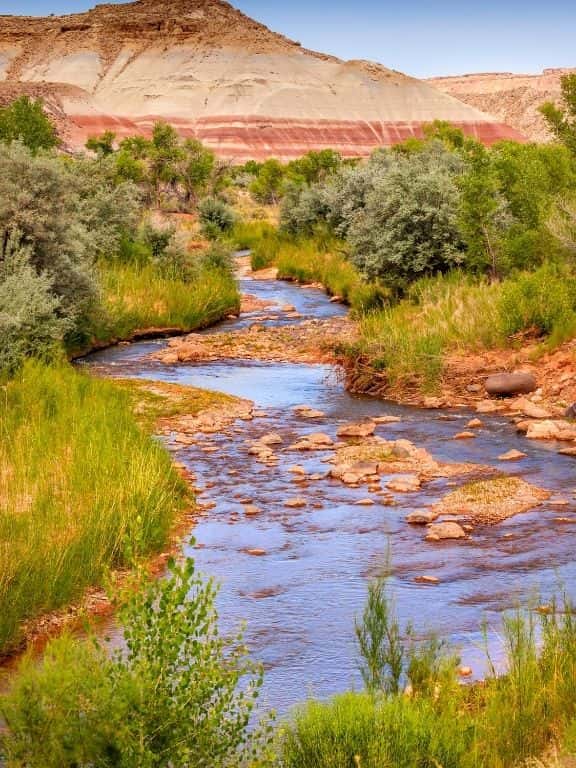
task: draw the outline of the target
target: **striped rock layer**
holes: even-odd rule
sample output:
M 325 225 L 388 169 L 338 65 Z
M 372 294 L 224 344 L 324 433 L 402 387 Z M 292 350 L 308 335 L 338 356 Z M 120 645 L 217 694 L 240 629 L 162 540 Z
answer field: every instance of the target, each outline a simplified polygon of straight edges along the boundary
M 128 4 L 99 6 L 83 14 L 44 18 L 0 16 L 0 102 L 17 91 L 44 96 L 69 146 L 82 146 L 88 136 L 112 129 L 120 137 L 137 133 L 147 134 L 156 120 L 169 121 L 182 135 L 198 137 L 224 157 L 239 161 L 269 157 L 294 158 L 311 149 L 334 148 L 346 156 L 366 156 L 377 146 L 394 144 L 411 136 L 422 136 L 423 125 L 437 119 L 450 121 L 487 144 L 503 138 L 522 140 L 520 132 L 426 83 L 366 61 L 345 61 L 305 49 L 244 15 L 222 0 L 140 0 Z

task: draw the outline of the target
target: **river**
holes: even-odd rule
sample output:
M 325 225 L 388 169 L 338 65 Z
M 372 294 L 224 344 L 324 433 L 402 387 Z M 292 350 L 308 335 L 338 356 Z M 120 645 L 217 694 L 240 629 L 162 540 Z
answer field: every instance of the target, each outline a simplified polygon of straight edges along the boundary
M 359 684 L 354 639 L 354 618 L 362 611 L 368 579 L 386 570 L 390 550 L 393 573 L 390 582 L 401 621 L 411 621 L 418 632 L 436 631 L 456 644 L 465 663 L 481 676 L 485 666 L 481 625 L 486 620 L 491 650 L 497 658 L 501 648 L 499 629 L 502 612 L 531 601 L 540 602 L 565 589 L 575 597 L 574 525 L 559 525 L 553 518 L 576 515 L 574 458 L 557 455 L 558 445 L 525 440 L 504 417 L 482 416 L 485 425 L 475 440 L 456 441 L 452 438 L 474 414 L 464 410 L 427 411 L 348 394 L 331 366 L 253 361 L 223 361 L 166 366 L 149 358 L 166 340 L 120 346 L 91 355 L 86 362 L 116 376 L 154 379 L 216 390 L 252 400 L 267 415 L 246 423 L 233 435 L 204 437 L 219 452 L 203 453 L 203 441 L 179 451 L 178 458 L 196 473 L 202 501 L 212 501 L 217 506 L 199 518 L 193 532 L 197 544 L 186 548 L 201 570 L 222 584 L 217 605 L 225 630 L 247 621 L 247 640 L 254 657 L 265 664 L 265 702 L 283 712 L 309 695 L 325 697 Z M 246 442 L 275 430 L 289 443 L 305 433 L 321 430 L 334 437 L 339 424 L 381 414 L 400 416 L 402 421 L 378 428 L 382 437 L 405 438 L 430 451 L 439 460 L 486 463 L 510 474 L 517 474 L 569 501 L 561 510 L 547 504 L 493 527 L 478 527 L 467 542 L 424 543 L 422 529 L 405 524 L 406 513 L 435 502 L 448 489 L 446 480 L 432 482 L 416 494 L 396 494 L 396 506 L 355 507 L 354 502 L 367 496 L 365 488 L 353 489 L 327 478 L 298 486 L 288 468 L 297 462 L 310 473 L 326 474 L 325 453 L 302 456 L 280 450 L 278 468 L 258 464 L 247 454 Z M 346 311 L 341 305 L 330 303 L 322 291 L 278 281 L 259 281 L 243 275 L 240 290 L 281 305 L 291 304 L 306 318 L 338 316 Z M 304 403 L 327 414 L 319 423 L 307 423 L 291 409 Z M 220 324 L 207 333 L 230 331 L 255 321 L 253 315 Z M 513 448 L 524 450 L 528 457 L 519 463 L 499 463 L 497 456 Z M 286 509 L 283 501 L 303 494 L 309 502 L 305 509 Z M 263 511 L 256 517 L 244 516 L 240 499 L 249 499 Z M 435 575 L 441 582 L 433 587 L 414 582 L 421 575 Z M 245 552 L 251 548 L 264 548 L 267 556 L 253 557 Z M 268 325 L 293 322 L 280 313 Z

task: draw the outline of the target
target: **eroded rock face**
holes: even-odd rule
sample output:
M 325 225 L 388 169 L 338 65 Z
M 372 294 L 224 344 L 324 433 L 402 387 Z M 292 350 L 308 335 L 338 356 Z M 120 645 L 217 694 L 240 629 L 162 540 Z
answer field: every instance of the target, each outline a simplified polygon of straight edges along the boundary
M 390 145 L 422 133 L 422 125 L 436 119 L 447 120 L 488 144 L 503 138 L 522 138 L 521 134 L 488 115 L 445 94 L 430 85 L 370 62 L 342 60 L 307 50 L 240 13 L 223 0 L 139 0 L 133 3 L 100 5 L 85 14 L 46 18 L 3 17 L 0 27 L 0 82 L 58 86 L 58 107 L 67 118 L 66 135 L 70 144 L 82 146 L 88 136 L 110 129 L 120 136 L 149 132 L 154 121 L 161 119 L 173 124 L 182 135 L 198 137 L 224 157 L 240 160 L 277 156 L 288 160 L 312 149 L 334 148 L 346 156 L 366 156 L 377 146 Z
M 493 73 L 471 74 L 453 77 L 433 78 L 428 81 L 444 92 L 468 104 L 491 114 L 507 124 L 512 126 L 534 141 L 550 141 L 552 137 L 538 108 L 546 101 L 559 102 L 561 94 L 560 84 L 562 75 L 576 72 L 574 69 L 545 69 L 541 74 L 529 75 L 506 73 Z

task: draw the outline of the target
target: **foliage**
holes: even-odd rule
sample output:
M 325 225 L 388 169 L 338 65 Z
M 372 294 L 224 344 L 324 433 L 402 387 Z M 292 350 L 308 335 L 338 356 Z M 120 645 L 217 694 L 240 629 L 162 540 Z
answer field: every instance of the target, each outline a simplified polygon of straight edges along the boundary
M 367 194 L 365 208 L 356 212 L 349 228 L 347 238 L 352 250 L 351 257 L 353 262 L 368 279 L 378 278 L 397 289 L 403 289 L 415 278 L 448 270 L 464 261 L 464 245 L 459 231 L 457 217 L 458 196 L 453 159 L 442 152 L 402 157 L 377 179 L 374 188 Z
M 287 168 L 287 173 L 291 178 L 309 185 L 317 183 L 322 181 L 339 169 L 342 163 L 341 155 L 336 151 L 328 149 L 317 151 L 311 151 L 300 158 L 289 162 Z
M 204 198 L 199 205 L 199 219 L 202 225 L 203 233 L 210 239 L 216 239 L 222 235 L 230 233 L 234 227 L 235 219 L 234 211 L 223 201 L 217 198 Z
M 566 74 L 561 77 L 561 103 L 560 107 L 549 101 L 541 106 L 540 110 L 551 132 L 560 141 L 574 154 L 576 154 L 576 74 Z
M 276 204 L 280 201 L 281 192 L 285 174 L 285 171 L 281 163 L 275 159 L 269 159 L 260 166 L 255 180 L 250 185 L 250 191 L 254 199 L 258 202 L 264 204 Z
M 262 683 L 261 671 L 249 660 L 241 635 L 223 639 L 218 632 L 214 585 L 198 576 L 191 559 L 180 566 L 170 562 L 168 579 L 145 581 L 142 575 L 120 599 L 119 612 L 126 648 L 108 655 L 106 646 L 95 640 L 93 646 L 66 638 L 51 643 L 41 666 L 27 658 L 12 689 L 2 700 L 0 706 L 9 729 L 3 745 L 8 767 L 55 768 L 114 765 L 123 768 L 208 766 L 218 768 L 233 768 L 265 766 L 270 729 L 265 722 L 255 728 L 249 727 Z
M 555 343 L 559 343 L 571 337 L 576 331 L 576 282 L 573 276 L 550 265 L 546 265 L 533 272 L 521 274 L 514 281 L 508 281 L 503 284 L 499 307 L 500 322 L 507 337 L 526 330 L 535 331 L 540 335 L 552 336 Z
M 0 108 L 0 142 L 9 144 L 15 142 L 20 142 L 35 154 L 41 150 L 49 150 L 57 147 L 60 143 L 55 126 L 45 112 L 42 100 L 32 100 L 27 96 L 22 96 L 4 108 Z
M 45 275 L 51 282 L 51 291 L 59 301 L 58 311 L 61 316 L 74 321 L 84 313 L 98 295 L 93 273 L 93 263 L 98 254 L 116 248 L 124 232 L 134 226 L 138 202 L 131 185 L 116 186 L 107 178 L 105 170 L 93 162 L 67 162 L 59 158 L 39 155 L 35 157 L 21 145 L 16 144 L 0 148 L 0 262 L 5 256 L 8 243 L 26 249 L 30 255 L 30 263 L 39 275 Z
M 36 356 L 49 359 L 58 354 L 58 349 L 69 326 L 69 320 L 58 315 L 60 303 L 58 299 L 52 292 L 52 280 L 43 273 L 38 274 L 31 264 L 29 250 L 9 241 L 5 250 L 4 260 L 0 262 L 0 375 L 13 374 L 28 356 Z
M 85 145 L 87 149 L 100 157 L 106 157 L 112 155 L 114 152 L 114 145 L 116 138 L 116 134 L 111 131 L 106 131 L 98 136 L 89 137 Z
M 51 367 L 30 360 L 4 389 L 0 401 L 2 492 L 0 502 L 0 651 L 19 639 L 22 621 L 72 603 L 88 586 L 100 584 L 110 568 L 126 565 L 129 554 L 157 551 L 164 545 L 175 516 L 186 504 L 186 491 L 165 450 L 138 426 L 131 409 L 129 395 L 111 382 L 96 380 L 66 365 Z

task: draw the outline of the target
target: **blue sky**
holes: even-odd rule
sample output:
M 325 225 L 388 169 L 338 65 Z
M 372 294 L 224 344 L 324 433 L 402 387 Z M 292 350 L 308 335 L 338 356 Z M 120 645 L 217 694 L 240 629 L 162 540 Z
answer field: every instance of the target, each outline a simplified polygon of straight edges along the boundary
M 348 58 L 370 59 L 419 77 L 490 71 L 537 72 L 547 67 L 576 66 L 576 0 L 485 0 L 352 0 L 235 0 L 234 5 L 275 30 L 300 41 L 304 46 Z M 67 13 L 84 10 L 94 4 L 89 0 L 0 0 L 0 13 L 30 14 Z

